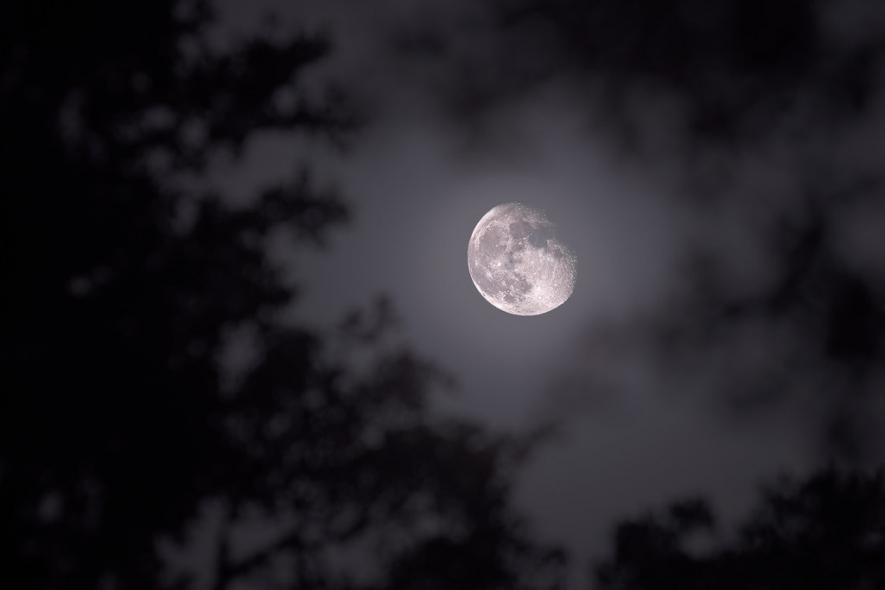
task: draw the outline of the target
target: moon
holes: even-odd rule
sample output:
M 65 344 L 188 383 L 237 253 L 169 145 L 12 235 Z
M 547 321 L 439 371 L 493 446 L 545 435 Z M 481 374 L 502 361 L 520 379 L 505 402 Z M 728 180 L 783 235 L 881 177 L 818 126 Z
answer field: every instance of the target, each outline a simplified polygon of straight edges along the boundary
M 470 277 L 480 294 L 492 305 L 508 313 L 523 316 L 531 316 L 546 313 L 562 305 L 573 294 L 576 277 L 576 257 L 570 248 L 557 237 L 555 226 L 543 212 L 519 203 L 514 202 L 496 205 L 479 220 L 468 242 L 467 260 Z

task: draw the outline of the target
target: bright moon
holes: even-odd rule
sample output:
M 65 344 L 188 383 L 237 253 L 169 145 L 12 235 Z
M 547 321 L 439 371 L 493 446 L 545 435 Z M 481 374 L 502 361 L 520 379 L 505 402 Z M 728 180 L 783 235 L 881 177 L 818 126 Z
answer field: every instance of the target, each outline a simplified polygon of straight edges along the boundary
M 543 314 L 563 304 L 573 293 L 576 276 L 576 256 L 556 235 L 555 226 L 544 213 L 519 203 L 506 203 L 494 207 L 479 220 L 468 242 L 468 268 L 472 281 L 482 296 L 495 307 L 512 314 L 526 316 Z

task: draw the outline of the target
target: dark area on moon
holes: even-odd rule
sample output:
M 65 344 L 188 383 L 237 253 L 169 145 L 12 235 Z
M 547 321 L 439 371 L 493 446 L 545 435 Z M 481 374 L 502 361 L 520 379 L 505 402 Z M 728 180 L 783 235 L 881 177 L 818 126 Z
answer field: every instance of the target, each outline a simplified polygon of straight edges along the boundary
M 554 227 L 550 224 L 546 222 L 542 223 L 534 223 L 522 220 L 510 223 L 509 227 L 510 235 L 516 240 L 520 240 L 520 242 L 514 250 L 521 251 L 526 243 L 531 246 L 538 249 L 544 249 L 557 258 L 563 258 L 563 251 L 555 244 L 549 244 L 550 240 L 556 239 L 556 233 Z

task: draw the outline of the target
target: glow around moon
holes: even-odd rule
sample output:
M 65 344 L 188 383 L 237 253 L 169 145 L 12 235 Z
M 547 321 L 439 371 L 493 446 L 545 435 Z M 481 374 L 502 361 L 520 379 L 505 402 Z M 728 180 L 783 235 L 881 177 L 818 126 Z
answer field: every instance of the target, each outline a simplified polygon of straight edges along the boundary
M 468 268 L 472 281 L 482 296 L 494 306 L 511 314 L 526 316 L 543 314 L 563 304 L 573 293 L 576 276 L 576 256 L 557 236 L 554 225 L 542 212 L 519 203 L 507 203 L 496 206 L 483 216 L 475 227 L 468 244 Z

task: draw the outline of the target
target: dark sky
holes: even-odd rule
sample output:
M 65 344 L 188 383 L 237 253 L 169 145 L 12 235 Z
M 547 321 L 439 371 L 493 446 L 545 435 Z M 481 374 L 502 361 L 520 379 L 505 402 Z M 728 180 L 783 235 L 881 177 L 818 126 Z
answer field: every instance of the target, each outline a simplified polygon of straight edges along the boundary
M 244 3 L 224 0 L 221 38 L 267 24 L 264 11 L 275 11 L 274 26 L 327 30 L 336 48 L 333 57 L 313 72 L 317 85 L 334 80 L 363 107 L 367 123 L 344 151 L 284 136 L 262 136 L 249 145 L 243 166 L 232 169 L 220 161 L 213 180 L 235 197 L 306 162 L 354 206 L 354 222 L 317 255 L 294 261 L 282 245 L 279 254 L 309 286 L 295 314 L 322 325 L 379 294 L 391 296 L 407 340 L 456 376 L 460 390 L 439 407 L 477 416 L 499 428 L 522 428 L 554 420 L 560 433 L 533 458 L 521 481 L 520 500 L 543 535 L 567 544 L 575 556 L 573 582 L 583 581 L 584 556 L 603 551 L 614 519 L 683 493 L 708 493 L 727 516 L 745 509 L 758 483 L 781 472 L 800 473 L 837 454 L 820 435 L 831 416 L 844 410 L 845 371 L 806 347 L 831 298 L 834 277 L 859 275 L 880 303 L 885 272 L 885 201 L 881 197 L 885 126 L 881 48 L 885 33 L 885 11 L 872 2 L 663 2 L 473 2 L 388 0 Z M 578 283 L 573 297 L 559 309 L 538 317 L 511 317 L 486 303 L 469 282 L 465 246 L 475 223 L 492 205 L 519 200 L 547 211 L 578 255 Z M 785 244 L 818 217 L 827 237 L 823 250 L 799 250 L 810 267 L 790 310 L 709 328 L 714 333 L 659 354 L 649 334 L 670 325 L 690 331 L 718 301 L 761 301 L 785 273 Z M 734 374 L 749 375 L 745 390 L 777 384 L 784 394 L 760 401 L 724 393 Z M 882 430 L 874 428 L 861 462 L 882 459 Z M 863 416 L 885 416 L 882 395 L 863 398 Z M 877 393 L 882 388 L 881 367 L 863 374 L 863 387 Z

